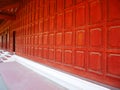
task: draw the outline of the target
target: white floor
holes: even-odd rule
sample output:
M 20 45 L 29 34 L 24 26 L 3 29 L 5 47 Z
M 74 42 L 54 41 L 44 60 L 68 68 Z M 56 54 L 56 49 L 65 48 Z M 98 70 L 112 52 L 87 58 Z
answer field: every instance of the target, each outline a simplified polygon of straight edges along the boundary
M 9 56 L 8 60 L 4 61 L 6 60 L 3 60 L 4 63 L 9 62 L 10 64 L 10 62 L 16 65 L 16 63 L 19 67 L 18 63 L 23 65 L 25 66 L 24 68 L 26 67 L 30 69 L 41 76 L 42 76 L 52 81 L 53 82 L 55 82 L 55 84 L 53 84 L 53 86 L 55 88 L 52 89 L 49 88 L 48 90 L 59 90 L 63 89 L 62 90 L 66 89 L 71 90 L 118 90 L 118 89 L 109 87 L 105 87 L 102 85 L 103 86 L 87 81 L 86 81 L 82 79 L 76 77 L 69 74 L 64 73 L 59 71 L 45 66 L 32 61 L 16 55 L 14 55 L 10 57 Z M 21 79 L 23 79 L 27 78 L 30 79 L 29 74 L 28 72 L 27 76 L 25 76 L 26 77 Z M 44 90 L 42 89 L 30 89 L 33 90 Z M 24 76 L 24 71 L 23 74 L 21 72 L 21 77 L 22 75 Z M 7 52 L 3 55 L 1 56 L 4 56 L 5 54 L 9 54 Z M 42 85 L 43 87 L 47 87 L 50 85 L 46 86 Z M 37 77 L 35 80 L 33 78 L 34 82 L 35 82 L 36 79 L 37 81 Z M 27 89 L 24 90 L 31 90 L 27 88 Z M 34 85 L 33 83 L 32 85 L 34 86 Z M 56 88 L 57 86 L 57 89 L 54 89 Z M 38 84 L 35 84 L 35 86 L 36 85 Z M 30 84 L 29 87 L 31 86 Z M 19 89 L 22 90 L 24 89 Z M 43 89 L 46 90 L 48 89 Z M 13 90 L 12 88 L 11 90 Z

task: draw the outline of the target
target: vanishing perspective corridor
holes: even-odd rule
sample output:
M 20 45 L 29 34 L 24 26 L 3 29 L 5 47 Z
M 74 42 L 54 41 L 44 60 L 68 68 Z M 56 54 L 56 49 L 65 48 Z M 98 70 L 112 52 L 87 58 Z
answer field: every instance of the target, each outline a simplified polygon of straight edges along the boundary
M 0 90 L 120 90 L 120 0 L 0 0 Z

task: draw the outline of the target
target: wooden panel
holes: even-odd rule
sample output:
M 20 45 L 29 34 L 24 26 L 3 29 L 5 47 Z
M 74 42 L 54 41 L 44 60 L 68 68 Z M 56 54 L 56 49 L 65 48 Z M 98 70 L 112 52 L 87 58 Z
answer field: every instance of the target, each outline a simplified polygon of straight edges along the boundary
M 85 46 L 85 30 L 79 30 L 77 31 L 76 32 L 76 46 Z
M 39 55 L 38 51 L 38 47 L 34 47 L 34 56 L 37 57 L 38 57 L 38 53 Z
M 43 44 L 42 39 L 42 34 L 40 34 L 39 37 L 39 45 L 42 45 Z
M 39 15 L 38 10 L 37 8 L 35 15 L 35 20 L 38 20 Z
M 26 37 L 26 44 L 31 44 L 31 37 Z
M 73 0 L 65 0 L 65 8 L 71 7 L 73 4 Z
M 70 50 L 65 50 L 64 53 L 64 63 L 69 66 L 70 65 L 72 64 L 72 51 Z
M 84 51 L 80 51 L 76 50 L 75 53 L 75 62 L 74 60 L 75 68 L 76 66 L 79 70 L 80 69 L 84 70 L 85 68 L 85 52 Z
M 30 47 L 28 45 L 28 56 L 30 56 Z
M 43 48 L 43 58 L 48 59 L 48 48 Z
M 30 56 L 33 56 L 34 54 L 34 47 L 32 45 L 31 49 Z
M 115 49 L 120 48 L 120 26 L 111 26 L 110 28 L 109 26 L 108 35 L 108 47 L 111 48 L 117 48 Z
M 35 36 L 35 43 L 33 44 L 37 45 L 38 43 L 38 36 Z
M 56 0 L 50 0 L 50 15 L 53 16 L 55 14 L 56 10 Z
M 62 33 L 56 33 L 56 45 L 58 46 L 62 46 L 63 42 L 63 37 Z
M 39 47 L 39 53 L 38 51 L 39 56 L 37 57 L 42 57 L 43 53 L 42 48 Z
M 43 37 L 43 43 L 44 45 L 48 45 L 48 34 L 44 34 Z
M 54 59 L 55 54 L 54 53 L 54 49 L 49 49 L 49 59 L 53 61 Z
M 40 7 L 43 7 L 44 0 L 40 0 L 40 1 L 39 4 L 40 2 Z
M 94 29 L 90 29 L 90 45 L 93 47 L 101 47 L 102 45 L 102 39 L 103 35 L 102 37 L 102 32 L 101 28 L 96 28 Z
M 50 32 L 54 32 L 56 28 L 54 27 L 56 27 L 55 24 L 55 19 L 57 18 L 53 17 L 51 18 L 50 19 Z
M 107 68 L 107 75 L 111 77 L 120 79 L 120 54 L 114 54 L 110 53 L 109 55 L 108 53 L 107 66 L 106 70 Z
M 92 72 L 96 73 L 101 74 L 102 70 L 101 72 L 102 68 L 101 69 L 102 65 L 102 54 L 98 52 L 90 52 L 89 61 L 88 65 L 89 67 L 89 71 Z
M 66 28 L 71 28 L 73 25 L 73 17 L 72 10 L 69 10 L 65 12 L 65 25 L 64 23 L 65 27 Z
M 63 18 L 63 14 L 61 13 L 62 14 L 57 14 L 57 31 L 62 31 L 63 27 L 63 22 L 64 22 Z
M 54 38 L 55 38 L 54 34 L 49 34 L 49 45 L 52 46 L 54 45 Z
M 89 3 L 89 5 L 90 12 L 89 13 L 90 15 L 89 16 L 90 24 L 98 23 L 101 22 L 102 18 L 102 5 L 101 0 L 95 0 Z
M 75 3 L 78 4 L 86 0 L 75 0 Z
M 115 1 L 111 0 L 107 0 L 108 2 L 107 1 L 108 7 L 107 6 L 108 10 L 108 19 L 109 21 L 120 20 L 120 10 L 119 12 L 120 8 L 120 0 L 113 0 Z
M 63 10 L 64 6 L 64 0 L 57 0 L 57 12 L 59 12 Z
M 84 25 L 85 23 L 86 18 L 85 15 L 85 6 L 81 5 L 77 7 L 76 6 L 76 10 L 75 15 L 76 13 L 75 17 L 76 27 L 79 27 Z
M 31 36 L 31 45 L 33 45 L 34 41 L 34 36 Z
M 40 34 L 43 30 L 43 21 L 40 21 L 39 24 L 39 32 Z
M 39 10 L 39 17 L 42 18 L 43 16 L 43 8 L 42 6 Z
M 62 50 L 60 49 L 56 49 L 55 56 L 55 58 L 56 62 L 62 62 Z
M 48 18 L 49 14 L 49 0 L 44 0 L 44 18 Z
M 73 33 L 71 32 L 65 32 L 65 46 L 72 46 L 73 39 L 72 41 L 73 37 L 72 38 L 73 34 L 72 36 Z
M 49 30 L 49 19 L 46 19 L 44 22 L 44 32 L 48 32 Z

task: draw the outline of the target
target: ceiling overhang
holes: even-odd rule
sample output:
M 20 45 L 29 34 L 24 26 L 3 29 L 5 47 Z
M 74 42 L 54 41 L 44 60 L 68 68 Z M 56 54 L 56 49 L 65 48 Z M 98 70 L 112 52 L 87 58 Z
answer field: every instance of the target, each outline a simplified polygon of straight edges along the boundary
M 16 13 L 19 7 L 20 1 L 21 0 L 0 0 L 0 24 L 5 21 L 10 20 L 14 20 L 16 17 Z

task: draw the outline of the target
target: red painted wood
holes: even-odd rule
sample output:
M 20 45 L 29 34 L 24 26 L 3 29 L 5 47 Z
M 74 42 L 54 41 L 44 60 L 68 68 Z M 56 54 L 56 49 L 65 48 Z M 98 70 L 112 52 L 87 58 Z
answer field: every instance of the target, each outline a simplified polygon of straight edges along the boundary
M 119 10 L 120 6 L 120 0 L 35 0 L 28 2 L 30 3 L 23 2 L 20 10 L 17 14 L 17 20 L 13 22 L 10 28 L 10 50 L 12 50 L 12 32 L 16 29 L 16 54 L 35 60 L 34 61 L 58 68 L 84 77 L 94 80 L 120 88 L 120 14 Z

